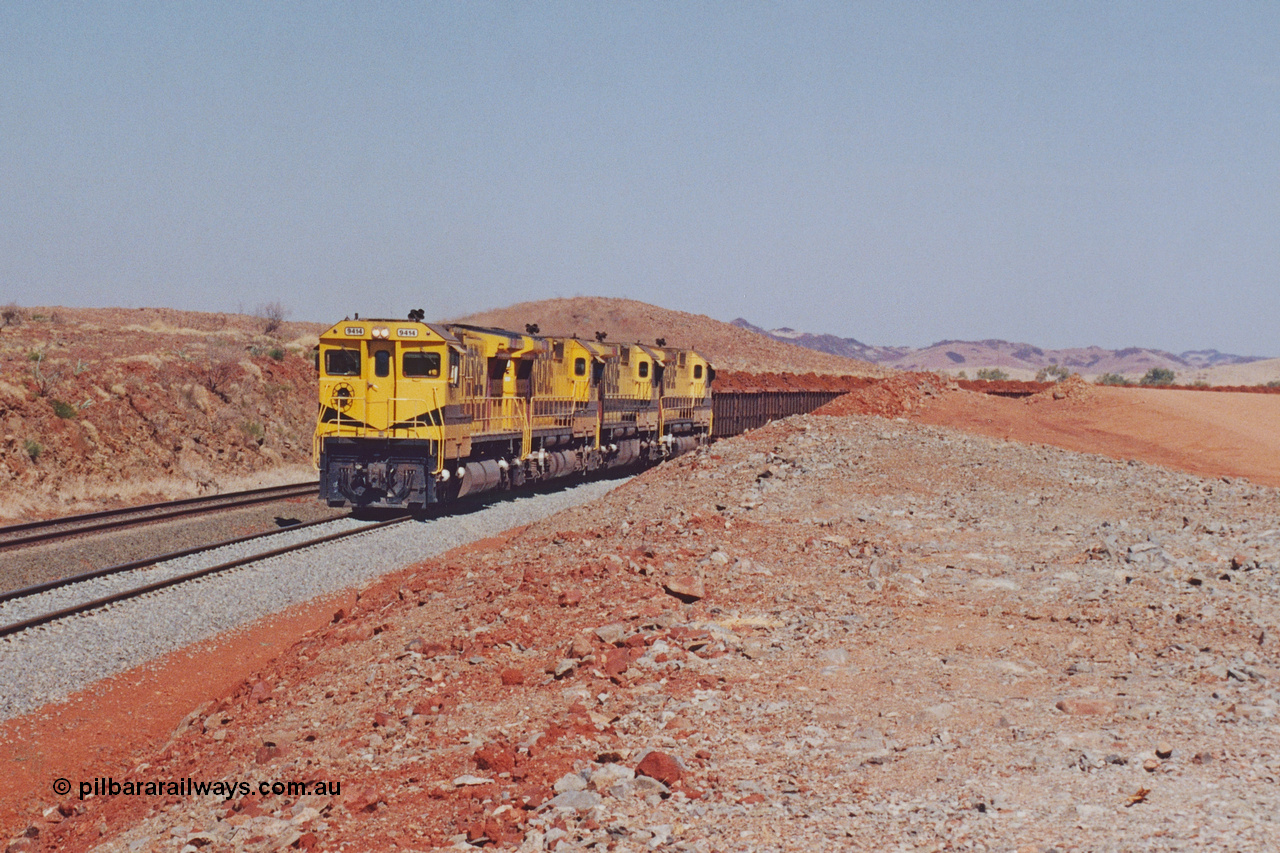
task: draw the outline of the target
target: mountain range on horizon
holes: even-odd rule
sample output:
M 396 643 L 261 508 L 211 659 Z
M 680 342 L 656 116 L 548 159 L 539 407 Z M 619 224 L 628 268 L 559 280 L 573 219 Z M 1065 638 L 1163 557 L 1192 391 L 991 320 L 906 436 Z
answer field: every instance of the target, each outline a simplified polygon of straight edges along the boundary
M 1267 360 L 1266 356 L 1243 356 L 1210 349 L 1176 353 L 1151 348 L 1133 347 L 1116 350 L 1094 346 L 1073 348 L 1045 349 L 1031 344 L 994 339 L 976 341 L 942 340 L 925 347 L 881 346 L 866 344 L 854 338 L 843 338 L 836 335 L 805 332 L 786 327 L 767 329 L 757 326 L 742 318 L 736 318 L 732 325 L 785 342 L 830 354 L 858 359 L 891 368 L 906 370 L 960 372 L 996 367 L 1011 373 L 1035 372 L 1055 364 L 1085 376 L 1113 373 L 1124 375 L 1141 374 L 1155 367 L 1179 371 L 1195 371 L 1231 365 L 1242 365 Z

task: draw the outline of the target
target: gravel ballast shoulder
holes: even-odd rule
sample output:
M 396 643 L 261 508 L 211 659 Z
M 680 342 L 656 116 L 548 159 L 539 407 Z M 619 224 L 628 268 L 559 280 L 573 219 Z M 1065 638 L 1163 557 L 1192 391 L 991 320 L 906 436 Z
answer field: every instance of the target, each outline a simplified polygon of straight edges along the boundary
M 594 500 L 618 485 L 615 479 L 537 494 L 521 495 L 423 521 L 414 521 L 273 558 L 112 605 L 83 616 L 69 618 L 0 639 L 0 684 L 7 686 L 0 698 L 0 719 L 7 719 L 64 697 L 90 683 L 205 638 L 326 593 L 354 586 L 413 562 L 535 520 L 577 504 Z M 298 531 L 282 530 L 278 535 L 160 564 L 143 572 L 102 578 L 0 605 L 0 621 L 10 623 L 155 580 L 334 532 L 366 526 L 367 522 L 346 518 Z

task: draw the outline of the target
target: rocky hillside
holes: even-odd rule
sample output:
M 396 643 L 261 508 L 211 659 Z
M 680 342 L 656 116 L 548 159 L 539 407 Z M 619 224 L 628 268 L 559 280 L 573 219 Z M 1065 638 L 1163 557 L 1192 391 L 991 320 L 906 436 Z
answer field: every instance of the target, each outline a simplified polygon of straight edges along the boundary
M 94 505 L 122 504 L 311 476 L 309 461 L 315 409 L 315 375 L 310 353 L 321 326 L 273 321 L 258 317 L 151 309 L 8 308 L 9 323 L 0 330 L 0 491 L 0 517 L 38 516 L 91 509 Z
M 782 372 L 845 375 L 886 375 L 887 371 L 865 361 L 817 352 L 704 316 L 666 309 L 633 300 L 598 297 L 577 297 L 524 303 L 461 317 L 455 321 L 520 330 L 535 323 L 543 334 L 590 337 L 599 331 L 607 333 L 607 341 L 652 343 L 662 337 L 669 345 L 695 348 L 708 357 L 718 369 L 751 372 Z

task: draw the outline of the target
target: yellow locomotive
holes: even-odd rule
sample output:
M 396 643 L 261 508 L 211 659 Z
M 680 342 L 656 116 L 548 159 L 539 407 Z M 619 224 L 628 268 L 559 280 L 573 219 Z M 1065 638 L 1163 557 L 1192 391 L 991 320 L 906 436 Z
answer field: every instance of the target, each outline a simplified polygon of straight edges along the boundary
M 333 506 L 416 509 L 470 495 L 600 470 L 656 462 L 695 448 L 710 436 L 713 368 L 702 355 L 688 349 L 552 337 L 465 325 L 425 323 L 415 310 L 408 320 L 344 320 L 321 334 L 319 346 L 319 414 L 312 453 L 320 474 L 320 497 Z

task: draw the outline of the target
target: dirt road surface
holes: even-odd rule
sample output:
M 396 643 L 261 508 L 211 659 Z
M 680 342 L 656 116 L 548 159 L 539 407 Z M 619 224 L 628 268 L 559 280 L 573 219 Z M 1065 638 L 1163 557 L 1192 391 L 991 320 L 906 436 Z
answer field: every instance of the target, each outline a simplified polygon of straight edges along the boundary
M 1045 444 L 1122 459 L 1132 458 L 1206 476 L 1246 477 L 1257 483 L 1280 487 L 1280 395 L 1092 386 L 1083 386 L 1059 401 L 1049 393 L 1019 400 L 968 393 L 936 396 L 912 414 L 913 419 L 932 424 L 952 426 L 990 436 Z

